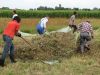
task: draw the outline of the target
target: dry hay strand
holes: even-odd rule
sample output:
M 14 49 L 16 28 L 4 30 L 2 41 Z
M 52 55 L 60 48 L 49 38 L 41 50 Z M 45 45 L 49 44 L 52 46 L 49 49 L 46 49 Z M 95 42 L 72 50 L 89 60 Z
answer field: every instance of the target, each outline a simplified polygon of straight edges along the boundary
M 45 35 L 41 37 L 42 36 L 34 37 L 32 38 L 31 42 L 33 46 L 33 48 L 34 48 L 36 49 L 31 49 L 30 47 L 23 43 L 22 45 L 17 47 L 16 50 L 15 55 L 16 53 L 16 58 L 19 58 L 24 60 L 27 59 L 25 60 L 29 59 L 42 60 L 43 60 L 58 59 L 64 57 L 66 57 L 70 51 L 74 50 L 75 46 L 75 42 L 74 35 L 71 33 L 52 33 L 49 35 Z

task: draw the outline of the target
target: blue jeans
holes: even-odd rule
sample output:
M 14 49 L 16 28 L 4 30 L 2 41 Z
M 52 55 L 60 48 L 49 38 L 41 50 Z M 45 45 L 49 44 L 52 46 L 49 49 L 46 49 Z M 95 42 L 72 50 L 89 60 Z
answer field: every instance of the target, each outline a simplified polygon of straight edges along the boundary
M 44 34 L 44 28 L 41 27 L 40 22 L 37 26 L 37 31 L 40 35 Z
M 3 39 L 5 43 L 2 55 L 2 57 L 1 58 L 4 64 L 6 56 L 7 55 L 10 50 L 10 54 L 9 54 L 12 64 L 14 61 L 14 44 L 13 46 L 12 38 L 8 37 L 10 36 L 3 35 Z

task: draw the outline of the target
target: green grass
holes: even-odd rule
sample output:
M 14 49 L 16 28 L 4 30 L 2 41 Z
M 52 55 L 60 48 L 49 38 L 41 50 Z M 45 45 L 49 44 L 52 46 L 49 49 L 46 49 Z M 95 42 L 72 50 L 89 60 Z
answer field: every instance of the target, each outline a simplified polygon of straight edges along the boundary
M 99 28 L 100 28 L 100 26 L 98 25 L 93 26 L 93 29 L 96 30 Z
M 57 25 L 51 25 L 53 26 L 48 26 L 48 31 L 53 31 L 58 30 L 62 28 L 66 27 L 66 25 L 61 25 L 55 26 Z
M 3 29 L 0 29 L 0 34 L 2 34 L 3 33 Z
M 71 59 L 63 59 L 62 62 L 52 65 L 45 64 L 41 62 L 35 61 L 28 61 L 30 62 L 26 61 L 25 63 L 21 62 L 17 62 L 16 64 L 10 64 L 6 66 L 8 67 L 0 68 L 0 74 L 3 75 L 99 75 L 100 73 L 100 64 L 94 59 L 90 57 L 86 56 L 78 55 L 80 56 L 78 56 L 74 57 L 76 56 L 69 58 Z

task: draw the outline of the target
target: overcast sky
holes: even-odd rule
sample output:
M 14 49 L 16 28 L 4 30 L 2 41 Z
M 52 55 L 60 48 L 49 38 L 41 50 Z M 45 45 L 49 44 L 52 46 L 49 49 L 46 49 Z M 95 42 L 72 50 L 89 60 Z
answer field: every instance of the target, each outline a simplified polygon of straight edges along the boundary
M 40 6 L 44 6 L 53 7 L 54 9 L 54 7 L 59 5 L 60 3 L 63 7 L 70 8 L 75 8 L 73 7 L 82 8 L 91 8 L 91 9 L 95 7 L 100 8 L 100 0 L 0 0 L 0 8 L 3 7 L 8 7 L 13 9 L 17 8 L 21 9 L 25 9 L 36 8 Z

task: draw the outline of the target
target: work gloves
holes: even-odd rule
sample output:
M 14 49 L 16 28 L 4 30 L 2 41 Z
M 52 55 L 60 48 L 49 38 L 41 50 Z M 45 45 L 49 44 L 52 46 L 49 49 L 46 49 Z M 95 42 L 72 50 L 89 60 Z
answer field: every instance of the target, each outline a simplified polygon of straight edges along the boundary
M 21 37 L 21 33 L 16 33 L 16 36 Z

